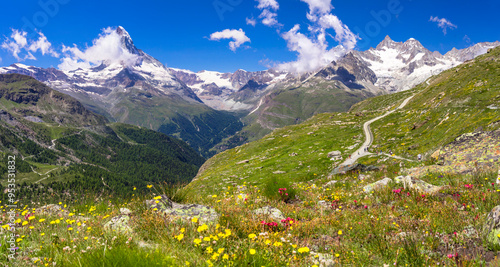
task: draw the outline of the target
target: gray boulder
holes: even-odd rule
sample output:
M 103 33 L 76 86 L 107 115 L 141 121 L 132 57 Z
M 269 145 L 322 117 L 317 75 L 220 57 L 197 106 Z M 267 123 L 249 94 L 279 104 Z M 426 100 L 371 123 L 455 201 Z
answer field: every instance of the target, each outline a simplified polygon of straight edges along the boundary
M 405 188 L 409 188 L 425 194 L 433 194 L 437 193 L 445 187 L 438 186 L 435 186 L 431 184 L 429 184 L 421 180 L 408 176 L 407 176 L 400 180 L 403 184 Z
M 104 225 L 104 230 L 109 231 L 116 232 L 122 234 L 129 234 L 133 232 L 133 231 L 129 224 L 130 218 L 130 216 L 121 214 L 123 215 L 121 215 L 114 217 L 108 222 Z
M 392 182 L 392 179 L 388 178 L 385 178 L 381 180 L 371 184 L 367 185 L 364 188 L 363 186 L 363 191 L 367 193 L 369 193 L 375 190 L 381 189 L 382 188 L 386 186 L 391 182 Z
M 489 214 L 488 213 L 487 219 L 483 227 L 483 233 L 485 236 L 488 244 L 491 246 L 491 245 L 496 246 L 500 245 L 500 237 L 499 239 L 500 231 L 500 205 L 495 207 L 494 207 Z
M 197 204 L 180 204 L 173 202 L 166 196 L 162 194 L 161 199 L 146 200 L 146 203 L 150 208 L 164 215 L 173 219 L 179 219 L 185 221 L 190 221 L 196 217 L 200 223 L 215 223 L 219 220 L 219 215 L 213 208 Z
M 256 215 L 263 215 L 267 216 L 272 219 L 276 221 L 276 222 L 280 222 L 285 219 L 285 217 L 282 212 L 278 209 L 271 206 L 265 206 L 265 207 L 258 209 L 257 209 L 252 212 Z

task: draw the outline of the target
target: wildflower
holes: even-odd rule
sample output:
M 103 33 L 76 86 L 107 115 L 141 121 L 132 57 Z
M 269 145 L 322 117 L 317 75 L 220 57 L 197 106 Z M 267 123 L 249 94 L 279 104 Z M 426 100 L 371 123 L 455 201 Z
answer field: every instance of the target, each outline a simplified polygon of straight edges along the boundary
M 208 242 L 210 242 L 210 237 L 205 237 L 204 236 L 203 241 Z
M 40 236 L 44 236 L 45 234 L 46 233 L 41 233 Z
M 278 247 L 282 246 L 283 244 L 280 242 L 276 241 L 273 245 L 273 246 Z
M 163 198 L 160 196 L 158 196 L 153 199 L 155 200 L 159 200 Z
M 298 252 L 302 254 L 302 253 L 306 253 L 310 252 L 310 251 L 308 247 L 302 247 L 298 249 Z
M 88 239 L 87 235 L 85 238 L 84 236 L 84 240 L 88 240 Z
M 68 231 L 72 231 L 73 229 L 74 228 L 70 227 L 69 226 Z
M 338 258 L 339 256 L 340 258 L 340 254 L 336 253 L 335 256 L 336 257 Z
M 339 230 L 338 233 L 338 235 L 342 235 L 342 230 Z
M 219 248 L 217 252 L 220 254 L 221 254 L 226 250 L 223 248 Z
M 256 235 L 255 234 L 251 234 L 248 236 L 251 240 L 252 239 L 256 238 Z
M 254 255 L 256 252 L 256 250 L 254 249 L 250 249 L 249 251 L 251 255 Z
M 135 185 L 133 188 L 134 192 L 136 189 Z
M 180 241 L 184 238 L 184 234 L 180 233 L 182 234 L 180 234 L 174 237 L 179 241 Z
M 228 260 L 229 259 L 229 255 L 228 254 L 224 254 L 222 258 L 224 260 Z
M 204 225 L 198 227 L 197 230 L 197 231 L 201 233 L 202 232 L 208 230 L 208 226 L 206 224 L 202 224 Z
M 196 217 L 194 217 L 190 220 L 194 223 L 197 223 L 198 222 L 198 218 Z
M 147 185 L 148 190 L 149 189 L 153 187 L 153 185 Z
M 22 226 L 24 226 L 28 224 L 29 222 L 28 221 L 24 221 L 22 224 Z
M 42 219 L 39 220 L 40 223 L 44 222 L 46 220 L 42 218 Z
M 203 241 L 201 239 L 197 238 L 196 240 L 195 238 L 193 242 L 197 245 L 198 245 Z

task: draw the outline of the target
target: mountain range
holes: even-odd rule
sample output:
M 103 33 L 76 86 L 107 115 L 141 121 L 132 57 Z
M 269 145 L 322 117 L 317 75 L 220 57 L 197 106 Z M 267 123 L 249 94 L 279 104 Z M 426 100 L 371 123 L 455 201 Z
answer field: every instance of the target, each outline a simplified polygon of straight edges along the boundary
M 375 48 L 364 51 L 352 51 L 316 72 L 296 74 L 271 69 L 255 72 L 240 70 L 233 73 L 223 73 L 212 71 L 195 72 L 167 67 L 135 46 L 131 37 L 123 27 L 117 27 L 116 32 L 121 38 L 121 48 L 133 55 L 132 60 L 102 63 L 91 68 L 66 71 L 50 68 L 46 69 L 18 64 L 0 68 L 0 73 L 16 73 L 28 75 L 63 93 L 75 97 L 87 108 L 113 121 L 132 124 L 158 131 L 182 139 L 204 156 L 209 157 L 220 151 L 257 139 L 277 128 L 301 122 L 316 114 L 326 112 L 347 111 L 353 104 L 373 96 L 407 90 L 432 76 L 484 53 L 490 48 L 500 45 L 500 42 L 490 43 L 480 43 L 462 50 L 454 49 L 444 55 L 429 51 L 413 38 L 403 42 L 396 42 L 387 37 Z

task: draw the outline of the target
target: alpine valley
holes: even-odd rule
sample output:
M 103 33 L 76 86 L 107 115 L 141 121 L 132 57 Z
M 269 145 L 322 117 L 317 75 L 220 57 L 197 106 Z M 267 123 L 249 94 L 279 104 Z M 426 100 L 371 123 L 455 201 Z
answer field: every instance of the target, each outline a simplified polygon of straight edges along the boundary
M 444 55 L 427 50 L 414 38 L 403 43 L 392 41 L 388 36 L 375 48 L 364 51 L 352 51 L 325 67 L 314 72 L 295 74 L 271 69 L 257 72 L 237 71 L 233 73 L 221 73 L 213 71 L 201 71 L 196 73 L 186 70 L 167 67 L 135 46 L 131 37 L 123 27 L 117 27 L 114 32 L 120 36 L 120 49 L 131 56 L 131 60 L 103 62 L 98 66 L 67 71 L 50 68 L 46 69 L 18 64 L 0 68 L 0 73 L 15 73 L 29 75 L 58 91 L 76 98 L 88 109 L 114 122 L 127 123 L 154 130 L 183 140 L 205 157 L 210 157 L 216 153 L 260 138 L 277 128 L 302 122 L 318 113 L 346 111 L 354 104 L 370 97 L 407 90 L 424 81 L 431 76 L 453 67 L 484 53 L 490 48 L 500 45 L 500 42 L 490 43 L 480 43 L 462 50 L 454 49 Z

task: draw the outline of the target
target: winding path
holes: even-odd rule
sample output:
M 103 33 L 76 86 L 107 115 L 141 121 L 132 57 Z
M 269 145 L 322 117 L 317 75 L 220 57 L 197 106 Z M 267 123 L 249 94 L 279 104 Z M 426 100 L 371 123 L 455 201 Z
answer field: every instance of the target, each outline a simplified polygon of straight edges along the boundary
M 402 102 L 402 104 L 395 109 L 389 111 L 383 115 L 380 116 L 370 120 L 364 123 L 363 128 L 366 139 L 362 146 L 352 154 L 350 158 L 343 162 L 340 166 L 350 165 L 354 163 L 360 158 L 369 155 L 374 154 L 367 151 L 368 149 L 371 145 L 373 141 L 373 134 L 370 129 L 370 125 L 374 122 L 383 118 L 391 114 L 397 110 L 400 109 L 404 108 L 407 104 L 413 97 L 414 96 L 410 96 Z

